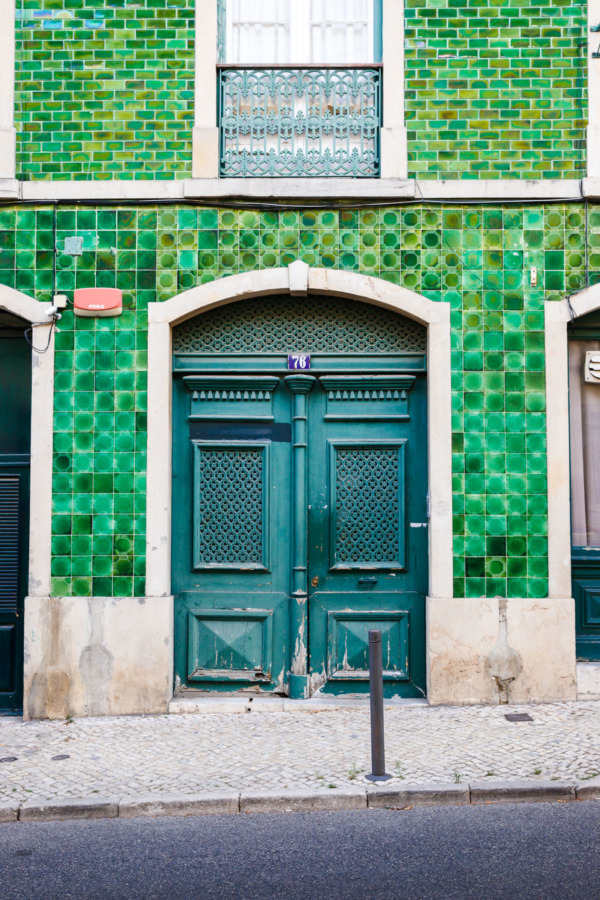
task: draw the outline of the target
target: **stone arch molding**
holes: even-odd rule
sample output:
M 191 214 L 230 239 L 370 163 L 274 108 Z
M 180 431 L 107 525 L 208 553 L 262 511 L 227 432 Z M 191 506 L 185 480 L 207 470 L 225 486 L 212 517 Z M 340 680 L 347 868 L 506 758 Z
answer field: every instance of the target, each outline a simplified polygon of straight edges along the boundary
M 31 399 L 32 421 L 31 431 L 29 568 L 28 595 L 40 597 L 50 596 L 52 473 L 54 366 L 54 331 L 52 330 L 47 351 L 41 355 L 32 351 L 32 395 Z M 36 323 L 35 335 L 41 346 L 45 347 L 52 324 L 46 313 L 48 306 L 19 291 L 4 285 L 0 285 L 0 308 L 32 324 Z
M 448 304 L 432 301 L 416 293 L 378 278 L 331 269 L 312 268 L 299 260 L 287 267 L 246 273 L 224 278 L 201 285 L 175 296 L 168 301 L 149 304 L 148 363 L 147 551 L 146 564 L 146 593 L 150 598 L 171 596 L 171 445 L 172 327 L 200 313 L 247 298 L 287 293 L 299 300 L 305 295 L 333 295 L 376 305 L 399 313 L 428 327 L 428 420 L 430 516 L 429 525 L 429 597 L 452 597 L 452 553 L 451 422 L 450 309 Z
M 570 469 L 568 375 L 568 348 L 567 327 L 570 322 L 600 308 L 600 284 L 596 284 L 562 301 L 547 301 L 545 305 L 545 332 L 547 419 L 548 509 L 548 542 L 549 598 L 571 597 Z
M 250 272 L 224 278 L 201 285 L 177 295 L 166 302 L 149 304 L 149 323 L 154 324 L 168 324 L 173 326 L 193 316 L 225 304 L 252 297 L 266 296 L 270 294 L 288 293 L 292 296 L 302 297 L 309 293 L 317 295 L 329 294 L 374 304 L 400 313 L 422 324 L 449 323 L 449 308 L 444 304 L 432 301 L 419 294 L 376 277 L 332 269 L 313 268 L 299 260 L 286 267 Z

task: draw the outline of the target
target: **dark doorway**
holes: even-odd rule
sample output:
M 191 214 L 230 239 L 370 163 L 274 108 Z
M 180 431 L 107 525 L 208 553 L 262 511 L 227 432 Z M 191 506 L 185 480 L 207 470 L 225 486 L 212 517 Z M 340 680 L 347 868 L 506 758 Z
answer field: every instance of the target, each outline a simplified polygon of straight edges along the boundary
M 29 488 L 31 409 L 31 349 L 24 336 L 28 323 L 0 309 L 0 714 L 17 714 L 22 711 L 23 635 L 24 598 L 27 591 L 29 517 Z

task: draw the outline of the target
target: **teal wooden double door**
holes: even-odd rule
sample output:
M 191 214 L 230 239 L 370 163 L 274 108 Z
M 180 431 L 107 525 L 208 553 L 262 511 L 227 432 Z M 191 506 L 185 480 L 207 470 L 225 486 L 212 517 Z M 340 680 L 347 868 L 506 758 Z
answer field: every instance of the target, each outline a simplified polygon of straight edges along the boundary
M 182 338 L 194 331 L 210 344 L 211 324 L 220 320 L 218 313 L 200 318 L 174 337 L 173 588 L 175 595 L 175 671 L 177 692 L 253 689 L 301 697 L 321 692 L 358 694 L 368 691 L 368 630 L 382 629 L 385 692 L 387 696 L 423 697 L 425 690 L 425 600 L 428 570 L 425 355 L 422 349 L 371 354 L 319 352 L 306 335 L 293 338 L 311 357 L 311 371 L 287 371 L 288 356 L 278 351 L 277 335 L 266 333 L 263 352 L 224 354 Z M 238 303 L 238 335 L 243 305 Z

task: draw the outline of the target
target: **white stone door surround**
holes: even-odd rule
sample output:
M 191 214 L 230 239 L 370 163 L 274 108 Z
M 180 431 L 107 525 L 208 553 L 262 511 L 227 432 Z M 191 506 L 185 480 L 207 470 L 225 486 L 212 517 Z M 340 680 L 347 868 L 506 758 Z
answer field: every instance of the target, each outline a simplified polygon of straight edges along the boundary
M 545 346 L 546 360 L 553 361 L 546 368 L 548 467 L 548 515 L 549 597 L 571 597 L 571 529 L 569 419 L 568 356 L 567 326 L 572 321 L 600 308 L 600 284 L 596 284 L 560 302 L 548 301 L 545 306 Z M 600 699 L 600 663 L 577 663 L 577 680 L 578 696 L 582 699 Z
M 166 301 L 148 304 L 148 429 L 146 594 L 154 598 L 162 597 L 172 605 L 171 586 L 171 444 L 172 327 L 199 313 L 247 298 L 287 293 L 300 299 L 309 292 L 313 295 L 334 295 L 380 306 L 400 313 L 428 327 L 428 415 L 430 519 L 429 524 L 429 602 L 439 603 L 429 614 L 435 618 L 437 609 L 443 610 L 452 605 L 452 544 L 450 307 L 378 278 L 336 270 L 313 268 L 298 260 L 285 268 L 257 271 L 224 278 L 198 286 Z
M 552 582 L 549 598 L 453 598 L 452 581 L 451 386 L 450 305 L 433 301 L 378 278 L 336 270 L 312 268 L 298 261 L 285 268 L 259 271 L 228 277 L 193 288 L 165 302 L 149 304 L 148 444 L 147 547 L 147 600 L 163 598 L 173 616 L 170 573 L 171 547 L 171 451 L 172 327 L 201 312 L 246 298 L 284 293 L 300 298 L 308 293 L 344 297 L 394 310 L 428 326 L 428 411 L 429 481 L 431 516 L 429 527 L 429 595 L 427 599 L 427 641 L 428 699 L 431 704 L 460 704 L 568 700 L 576 697 L 574 604 L 564 584 Z

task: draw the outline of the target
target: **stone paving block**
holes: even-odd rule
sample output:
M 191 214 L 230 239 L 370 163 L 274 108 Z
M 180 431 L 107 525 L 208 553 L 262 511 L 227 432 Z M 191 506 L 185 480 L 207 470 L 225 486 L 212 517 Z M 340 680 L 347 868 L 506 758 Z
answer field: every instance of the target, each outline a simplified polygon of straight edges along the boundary
M 237 814 L 239 810 L 239 791 L 225 793 L 213 794 L 177 795 L 143 795 L 132 799 L 124 798 L 119 805 L 119 817 L 124 818 L 168 816 L 182 816 L 223 814 Z
M 308 702 L 303 712 L 292 708 L 279 715 L 259 713 L 120 717 L 77 719 L 69 725 L 59 721 L 23 722 L 13 718 L 0 720 L 0 756 L 14 756 L 18 759 L 1 767 L 0 803 L 16 803 L 43 797 L 45 804 L 81 797 L 163 800 L 168 797 L 219 795 L 243 791 L 245 795 L 307 791 L 322 796 L 368 788 L 358 775 L 370 770 L 370 731 L 368 705 L 323 709 Z M 533 773 L 539 768 L 555 792 L 563 784 L 593 785 L 600 780 L 588 777 L 597 770 L 600 741 L 600 703 L 589 701 L 511 707 L 511 711 L 531 713 L 535 723 L 517 725 L 507 722 L 500 707 L 386 707 L 386 747 L 392 781 L 368 790 L 401 792 L 412 786 L 437 786 L 453 783 L 454 772 L 461 774 L 459 791 L 474 783 L 487 791 L 499 782 L 521 782 L 538 794 L 540 782 Z M 55 762 L 52 757 L 66 754 L 70 758 Z
M 319 792 L 308 790 L 294 790 L 242 792 L 240 799 L 240 809 L 241 813 L 322 810 L 362 809 L 367 807 L 366 791 L 357 789 L 349 791 L 330 790 Z
M 18 803 L 8 803 L 0 802 L 0 823 L 4 823 L 16 821 L 17 822 L 20 804 Z
M 228 714 L 237 713 L 244 714 L 248 712 L 248 703 L 245 699 L 231 698 L 202 698 L 197 700 L 183 699 L 174 699 L 169 702 L 168 709 L 169 714 L 181 715 L 190 714 Z
M 85 819 L 114 818 L 118 816 L 119 805 L 117 798 L 84 798 L 82 799 L 54 800 L 50 801 L 31 800 L 24 803 L 20 806 L 19 821 L 55 821 L 71 819 Z
M 531 802 L 540 801 L 575 800 L 575 785 L 571 783 L 546 781 L 496 781 L 491 783 L 479 782 L 470 783 L 471 803 L 498 802 Z
M 600 799 L 600 781 L 595 782 L 591 781 L 584 784 L 578 784 L 576 787 L 576 793 L 577 799 L 585 800 Z
M 454 784 L 444 784 L 424 785 L 414 784 L 400 787 L 386 785 L 379 788 L 370 786 L 367 790 L 367 801 L 369 808 L 400 808 L 416 806 L 433 806 L 450 804 L 469 803 L 470 794 L 468 785 Z

